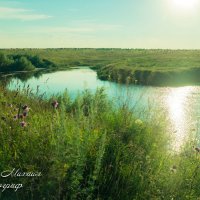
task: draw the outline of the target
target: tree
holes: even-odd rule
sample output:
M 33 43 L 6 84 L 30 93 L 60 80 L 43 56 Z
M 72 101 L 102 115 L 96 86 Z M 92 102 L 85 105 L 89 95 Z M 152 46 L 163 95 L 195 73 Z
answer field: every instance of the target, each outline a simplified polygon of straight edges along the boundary
M 29 59 L 35 67 L 40 68 L 42 68 L 44 66 L 44 62 L 43 61 L 40 57 L 36 55 L 37 56 L 29 57 Z
M 31 71 L 35 69 L 35 68 L 32 64 L 26 57 L 23 56 L 21 57 L 15 61 L 14 66 L 13 64 L 12 70 L 19 71 Z
M 9 71 L 9 67 L 11 66 L 12 62 L 12 60 L 8 58 L 5 54 L 1 53 L 0 54 L 0 71 Z

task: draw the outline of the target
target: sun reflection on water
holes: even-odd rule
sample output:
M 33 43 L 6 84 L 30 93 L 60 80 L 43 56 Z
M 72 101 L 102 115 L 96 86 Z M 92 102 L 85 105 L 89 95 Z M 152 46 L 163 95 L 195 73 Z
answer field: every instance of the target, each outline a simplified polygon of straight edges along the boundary
M 170 90 L 166 98 L 166 105 L 169 113 L 169 117 L 172 124 L 170 131 L 172 135 L 172 146 L 173 150 L 178 151 L 179 151 L 181 147 L 184 143 L 186 140 L 188 135 L 188 131 L 190 127 L 189 121 L 190 117 L 190 113 L 189 113 L 187 108 L 188 108 L 191 102 L 189 102 L 190 97 L 193 91 L 194 87 L 191 87 L 187 86 L 189 87 L 172 88 L 174 89 Z

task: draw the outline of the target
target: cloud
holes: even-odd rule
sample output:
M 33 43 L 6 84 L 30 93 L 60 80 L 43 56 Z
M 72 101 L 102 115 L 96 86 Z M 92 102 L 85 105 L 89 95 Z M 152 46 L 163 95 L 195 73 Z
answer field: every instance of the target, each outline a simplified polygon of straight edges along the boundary
M 50 16 L 43 14 L 37 14 L 32 12 L 34 11 L 20 8 L 2 7 L 0 7 L 0 19 L 15 19 L 25 21 L 38 20 L 47 19 L 51 17 L 52 16 Z

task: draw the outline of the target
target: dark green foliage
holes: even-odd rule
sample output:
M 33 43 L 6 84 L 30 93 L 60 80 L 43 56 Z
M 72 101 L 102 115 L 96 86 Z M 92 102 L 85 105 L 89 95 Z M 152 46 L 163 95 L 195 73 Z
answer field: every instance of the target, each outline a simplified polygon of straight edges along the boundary
M 36 68 L 32 65 L 31 61 L 30 61 L 25 57 L 21 56 L 21 57 L 16 59 L 14 63 L 12 65 L 11 69 L 14 71 L 31 71 L 35 69 Z
M 8 58 L 7 56 L 2 53 L 0 53 L 0 71 L 6 71 L 6 69 L 12 66 L 14 61 L 13 60 Z
M 28 72 L 29 71 L 33 71 L 37 68 L 52 69 L 56 69 L 56 65 L 52 62 L 45 59 L 42 59 L 38 56 L 31 56 L 26 54 L 22 55 L 15 54 L 13 55 L 6 55 L 2 53 L 0 53 L 0 72 L 9 72 L 24 71 Z
M 36 55 L 37 56 L 28 56 L 28 58 L 36 68 L 54 68 L 57 66 L 52 62 L 48 60 L 44 59 L 43 59 L 40 57 Z

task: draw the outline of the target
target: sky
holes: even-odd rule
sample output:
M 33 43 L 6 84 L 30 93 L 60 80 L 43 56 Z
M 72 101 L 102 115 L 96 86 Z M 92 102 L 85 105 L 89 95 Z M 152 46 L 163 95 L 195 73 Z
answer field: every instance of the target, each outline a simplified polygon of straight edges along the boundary
M 56 0 L 0 0 L 0 48 L 143 48 L 152 49 L 156 48 L 175 49 L 200 49 L 200 0 Z

